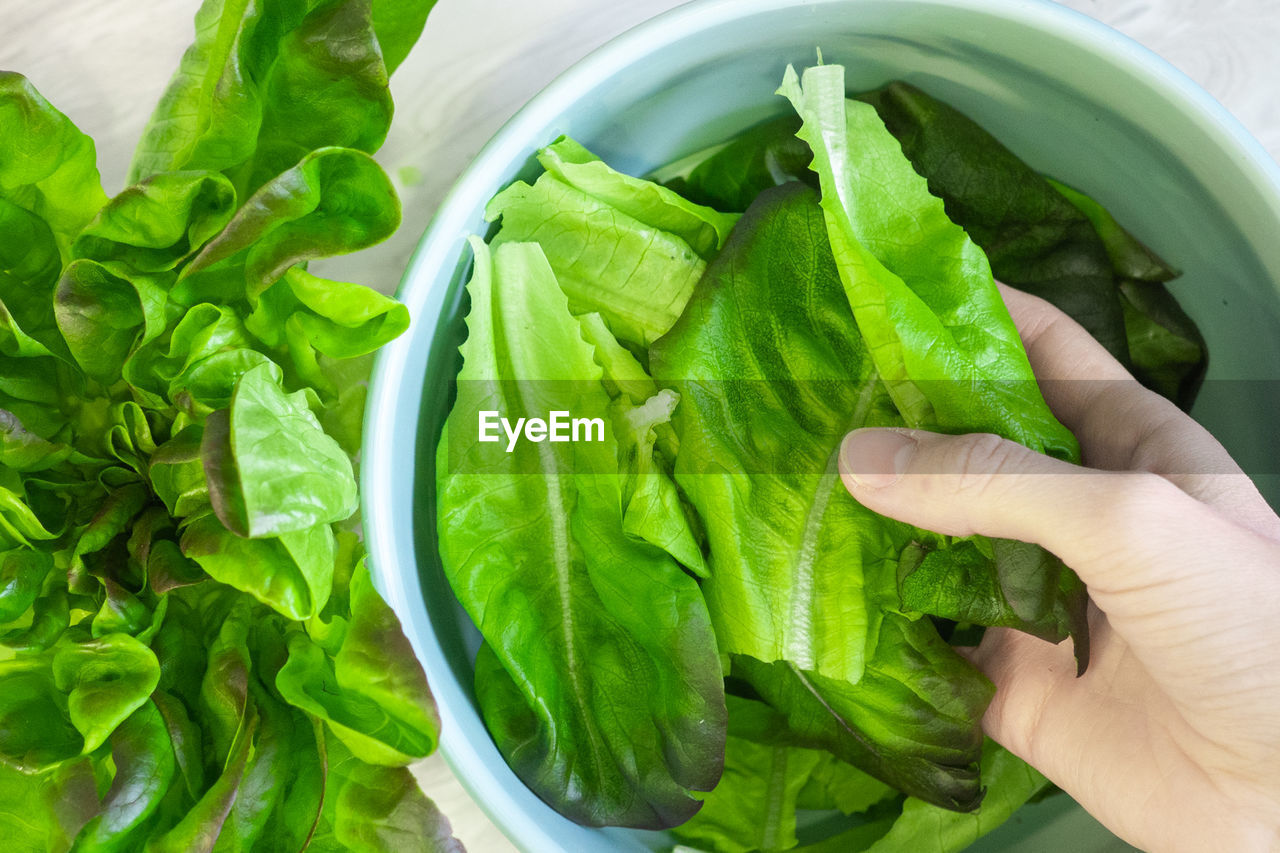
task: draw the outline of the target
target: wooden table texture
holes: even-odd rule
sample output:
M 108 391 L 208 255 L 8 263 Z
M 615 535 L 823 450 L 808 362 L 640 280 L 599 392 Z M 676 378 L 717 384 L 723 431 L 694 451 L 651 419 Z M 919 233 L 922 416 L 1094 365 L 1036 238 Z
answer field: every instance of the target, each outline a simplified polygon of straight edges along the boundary
M 397 113 L 389 137 L 377 157 L 392 176 L 404 204 L 404 224 L 385 244 L 321 267 L 328 274 L 366 283 L 386 292 L 394 291 L 411 253 L 439 201 L 480 148 L 518 108 L 568 66 L 614 36 L 681 3 L 670 0 L 439 0 L 420 42 L 392 81 Z M 192 35 L 197 0 L 0 0 L 0 69 L 23 72 L 47 98 L 94 138 L 107 194 L 121 190 L 134 144 Z M 1278 161 L 1280 152 L 1280 0 L 1065 0 L 1062 4 L 1103 21 L 1164 57 L 1222 102 Z M 436 755 L 413 768 L 424 789 L 449 817 L 459 838 L 475 853 L 506 853 L 514 850 Z

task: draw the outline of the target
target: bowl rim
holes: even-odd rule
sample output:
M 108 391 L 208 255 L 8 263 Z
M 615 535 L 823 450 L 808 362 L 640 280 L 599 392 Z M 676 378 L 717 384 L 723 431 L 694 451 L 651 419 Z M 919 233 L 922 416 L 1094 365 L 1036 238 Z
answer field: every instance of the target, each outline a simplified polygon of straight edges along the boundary
M 432 639 L 422 597 L 412 530 L 395 526 L 397 501 L 412 504 L 412 477 L 405 478 L 405 453 L 416 453 L 416 447 L 396 449 L 396 425 L 411 415 L 415 434 L 422 400 L 399 392 L 413 346 L 427 347 L 431 341 L 415 341 L 414 331 L 422 321 L 413 310 L 444 286 L 437 273 L 463 240 L 479 193 L 486 193 L 495 169 L 502 169 L 527 150 L 529 134 L 590 92 L 596 84 L 663 46 L 732 20 L 790 8 L 880 3 L 884 0 L 693 0 L 659 14 L 615 36 L 566 69 L 516 111 L 480 150 L 451 186 L 427 224 L 394 295 L 411 310 L 411 329 L 381 349 L 374 362 L 364 413 L 360 489 L 363 532 L 372 580 L 399 618 L 436 696 L 441 719 L 440 752 L 465 791 L 514 845 L 525 850 L 554 850 L 562 844 L 540 821 L 522 810 L 497 780 L 480 782 L 477 772 L 484 764 L 455 724 L 452 701 L 443 701 L 437 687 L 448 683 L 448 661 Z M 1173 102 L 1222 149 L 1237 154 L 1237 165 L 1280 203 L 1280 166 L 1234 115 L 1194 80 L 1150 49 L 1089 15 L 1048 0 L 895 0 L 905 5 L 944 7 L 1003 17 L 1097 54 Z M 408 492 L 394 484 L 405 479 L 411 484 Z

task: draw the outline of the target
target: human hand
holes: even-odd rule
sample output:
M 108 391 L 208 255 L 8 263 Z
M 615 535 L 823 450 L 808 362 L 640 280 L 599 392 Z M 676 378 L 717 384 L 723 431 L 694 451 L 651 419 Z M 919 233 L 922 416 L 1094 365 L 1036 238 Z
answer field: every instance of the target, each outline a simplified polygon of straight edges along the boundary
M 1280 520 L 1214 437 L 1169 402 L 1143 387 L 1075 322 L 1039 298 L 1002 288 L 1050 408 L 1081 442 L 1086 469 L 1053 459 L 992 435 L 947 436 L 904 429 L 863 429 L 847 436 L 840 456 L 841 477 L 854 498 L 879 513 L 948 535 L 977 534 L 1035 542 L 1061 557 L 1089 585 L 1092 653 L 1088 671 L 1077 679 L 1070 641 L 1053 645 L 1011 629 L 990 629 L 969 657 L 997 686 L 983 723 L 987 734 L 1041 771 L 1120 837 L 1149 851 L 1280 851 Z

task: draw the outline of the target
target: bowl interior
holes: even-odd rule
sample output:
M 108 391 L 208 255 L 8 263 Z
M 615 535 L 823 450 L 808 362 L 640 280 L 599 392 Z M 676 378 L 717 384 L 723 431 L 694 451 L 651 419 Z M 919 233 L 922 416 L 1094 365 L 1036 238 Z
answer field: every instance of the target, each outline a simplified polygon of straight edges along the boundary
M 1236 123 L 1202 91 L 1146 50 L 1087 18 L 1040 0 L 706 0 L 673 11 L 617 39 L 573 68 L 527 105 L 482 151 L 438 211 L 408 269 L 399 294 L 414 318 L 410 330 L 380 355 L 370 396 L 363 465 L 366 534 L 374 577 L 400 616 L 425 667 L 442 712 L 442 750 L 465 786 L 509 836 L 528 849 L 648 849 L 665 841 L 660 834 L 582 828 L 561 818 L 526 789 L 506 766 L 483 727 L 470 686 L 476 633 L 455 600 L 440 570 L 435 529 L 435 447 L 450 404 L 458 345 L 465 336 L 466 234 L 488 232 L 482 209 L 492 194 L 515 179 L 538 174 L 532 153 L 562 133 L 570 134 L 616 167 L 638 175 L 718 141 L 786 108 L 774 93 L 787 63 L 812 64 L 819 47 L 826 61 L 845 65 L 850 89 L 869 89 L 892 79 L 905 79 L 969 114 L 1033 166 L 1095 196 L 1141 239 L 1185 272 L 1171 288 L 1205 333 L 1211 354 L 1209 380 L 1194 413 L 1257 479 L 1275 506 L 1280 491 L 1269 435 L 1280 413 L 1280 395 L 1272 394 L 1280 360 L 1280 171 Z M 1079 811 L 1051 802 L 1029 808 L 979 845 L 981 849 L 1129 849 Z

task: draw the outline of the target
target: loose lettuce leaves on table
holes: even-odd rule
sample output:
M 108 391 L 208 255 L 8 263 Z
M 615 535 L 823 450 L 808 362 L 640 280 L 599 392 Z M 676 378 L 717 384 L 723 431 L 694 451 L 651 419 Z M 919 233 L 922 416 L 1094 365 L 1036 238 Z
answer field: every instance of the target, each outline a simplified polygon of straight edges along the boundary
M 780 91 L 793 103 L 804 122 L 800 134 L 814 152 L 813 168 L 819 175 L 827 229 L 846 294 L 875 365 L 907 426 L 953 432 L 992 432 L 1068 461 L 1079 461 L 1079 448 L 1072 434 L 1056 420 L 1043 399 L 1013 323 L 996 288 L 986 256 L 959 226 L 948 220 L 942 201 L 931 194 L 871 105 L 845 99 L 842 66 L 807 68 L 802 81 L 789 66 Z M 1081 672 L 1089 661 L 1085 587 L 1056 557 L 1032 544 L 1007 542 L 994 549 L 996 576 L 1015 613 L 1027 622 L 1024 628 L 1055 642 L 1071 634 Z
M 5 131 L 0 137 L 0 199 L 25 211 L 46 227 L 65 261 L 72 240 L 106 202 L 97 167 L 94 142 L 40 95 L 26 78 L 13 72 L 0 71 L 0 125 Z M 5 241 L 7 251 L 15 247 L 11 239 Z
M 196 39 L 139 148 L 134 184 L 108 201 L 100 185 L 92 143 L 16 74 L 0 73 L 0 800 L 0 838 L 18 850 L 134 851 L 460 849 L 445 820 L 416 787 L 404 766 L 435 749 L 439 724 L 424 676 L 393 614 L 373 589 L 352 524 L 357 506 L 354 464 L 369 354 L 408 325 L 404 307 L 360 285 L 329 281 L 304 269 L 307 261 L 368 246 L 394 231 L 401 212 L 390 182 L 372 158 L 391 116 L 386 70 L 400 64 L 433 3 L 206 0 L 198 15 Z
M 699 804 L 688 792 L 712 788 L 720 774 L 724 745 L 725 715 L 720 663 L 705 606 L 696 584 L 666 552 L 623 531 L 623 479 L 619 474 L 618 442 L 609 423 L 610 398 L 600 380 L 602 374 L 545 256 L 536 245 L 504 243 L 492 251 L 474 237 L 475 263 L 468 289 L 471 302 L 457 401 L 447 423 L 437 456 L 441 558 L 453 589 L 486 640 L 476 664 L 476 687 L 480 708 L 500 750 L 521 778 L 545 800 L 578 822 L 657 828 L 678 824 L 696 812 Z M 496 410 L 508 418 L 543 416 L 554 409 L 605 421 L 604 441 L 518 443 L 509 453 L 504 443 L 478 441 L 478 412 Z

